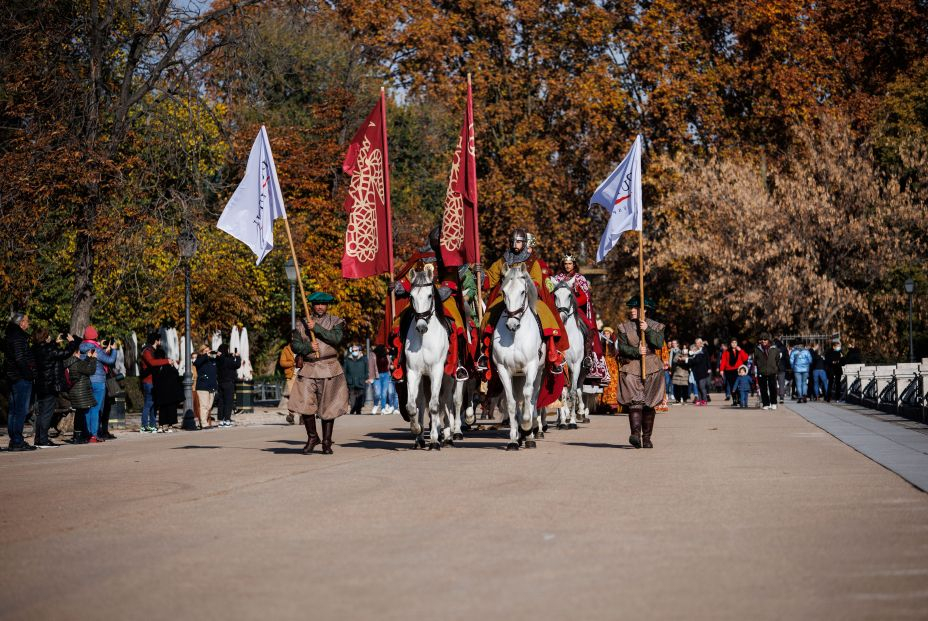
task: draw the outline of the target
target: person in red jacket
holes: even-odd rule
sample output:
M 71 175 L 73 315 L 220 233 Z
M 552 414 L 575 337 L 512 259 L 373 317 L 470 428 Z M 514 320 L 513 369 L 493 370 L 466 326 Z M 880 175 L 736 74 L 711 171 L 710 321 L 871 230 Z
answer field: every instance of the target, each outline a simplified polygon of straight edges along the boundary
M 166 358 L 158 359 L 154 358 L 154 350 L 161 346 L 161 337 L 158 331 L 153 331 L 148 334 L 146 341 L 146 346 L 142 349 L 140 357 L 140 368 L 141 384 L 144 398 L 140 431 L 154 433 L 158 431 L 157 417 L 154 406 L 153 397 L 153 372 L 156 367 L 172 364 L 172 361 Z
M 740 347 L 737 339 L 732 339 L 728 350 L 720 353 L 719 369 L 723 375 L 726 386 L 726 393 L 730 393 L 732 401 L 732 406 L 739 407 L 739 396 L 734 387 L 738 377 L 738 370 L 742 365 L 746 365 L 749 357 L 747 352 Z

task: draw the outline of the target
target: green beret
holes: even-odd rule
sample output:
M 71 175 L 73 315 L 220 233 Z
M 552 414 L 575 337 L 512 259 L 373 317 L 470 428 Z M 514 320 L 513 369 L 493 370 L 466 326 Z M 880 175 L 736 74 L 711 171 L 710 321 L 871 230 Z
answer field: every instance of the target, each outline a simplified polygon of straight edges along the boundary
M 323 292 L 318 291 L 314 292 L 308 296 L 308 302 L 312 304 L 332 304 L 336 302 L 335 298 L 331 294 Z
M 634 295 L 627 301 L 626 306 L 629 308 L 640 308 L 641 306 L 640 299 L 638 295 Z M 656 310 L 656 306 L 654 302 L 649 298 L 645 297 L 644 302 L 644 309 L 652 311 Z

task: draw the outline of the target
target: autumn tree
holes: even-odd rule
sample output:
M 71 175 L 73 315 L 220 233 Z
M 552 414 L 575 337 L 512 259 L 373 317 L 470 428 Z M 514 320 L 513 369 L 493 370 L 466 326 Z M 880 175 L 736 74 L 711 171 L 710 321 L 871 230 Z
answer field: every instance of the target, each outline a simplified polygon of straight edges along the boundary
M 202 12 L 197 7 L 164 0 L 138 2 L 91 0 L 85 3 L 47 1 L 12 4 L 2 14 L 4 95 L 2 114 L 4 136 L 0 163 L 7 174 L 2 176 L 3 216 L 17 226 L 3 233 L 17 235 L 7 238 L 5 263 L 21 268 L 31 265 L 30 257 L 44 251 L 47 241 L 69 237 L 71 286 L 70 330 L 77 332 L 89 323 L 97 295 L 95 284 L 100 254 L 117 242 L 126 217 L 119 193 L 128 176 L 126 148 L 132 137 L 135 120 L 163 97 L 171 98 L 175 89 L 205 57 L 228 41 L 219 37 L 194 43 L 196 33 L 257 0 L 245 0 Z M 22 302 L 41 281 L 27 269 L 17 269 L 9 291 Z

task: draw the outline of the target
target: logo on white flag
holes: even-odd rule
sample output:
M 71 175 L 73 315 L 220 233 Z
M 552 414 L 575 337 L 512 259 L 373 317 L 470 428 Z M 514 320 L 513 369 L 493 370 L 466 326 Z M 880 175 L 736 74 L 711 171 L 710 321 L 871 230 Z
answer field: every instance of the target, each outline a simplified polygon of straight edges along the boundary
M 642 231 L 641 169 L 640 164 L 641 140 L 640 134 L 636 139 L 630 151 L 619 165 L 606 180 L 601 183 L 590 200 L 589 206 L 600 205 L 609 213 L 609 220 L 602 236 L 597 255 L 597 262 L 602 261 L 606 255 L 616 244 L 625 231 L 634 230 Z

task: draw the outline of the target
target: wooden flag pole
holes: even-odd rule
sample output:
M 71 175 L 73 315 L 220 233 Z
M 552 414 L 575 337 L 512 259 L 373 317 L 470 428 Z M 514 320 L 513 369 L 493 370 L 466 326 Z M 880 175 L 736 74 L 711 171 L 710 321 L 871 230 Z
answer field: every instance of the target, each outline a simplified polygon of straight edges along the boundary
M 645 320 L 645 306 L 643 272 L 643 226 L 639 233 L 639 321 L 640 322 Z M 643 383 L 645 381 L 646 369 L 646 361 L 645 356 L 641 356 L 641 378 Z M 646 344 L 645 337 L 645 330 L 640 328 L 640 338 L 639 345 Z
M 287 216 L 285 215 L 283 219 L 291 251 L 291 254 L 297 276 L 297 280 L 299 287 L 305 316 L 308 322 L 310 316 L 310 312 L 303 284 L 302 277 L 295 251 L 295 248 Z M 314 332 L 310 329 L 309 334 L 312 343 L 315 344 L 316 340 Z
M 482 272 L 479 272 L 475 274 L 477 289 L 477 308 L 478 328 L 483 322 L 482 277 Z M 477 213 L 477 205 L 475 204 L 472 211 L 474 220 L 473 224 L 475 233 L 479 230 L 479 219 Z M 472 100 L 472 91 L 471 74 L 469 71 L 467 75 L 468 95 L 468 105 Z M 476 263 L 481 264 L 479 234 L 476 241 Z M 462 145 L 462 150 L 469 147 L 466 145 Z
M 388 251 L 390 276 L 391 316 L 391 330 L 395 315 L 395 272 L 393 248 L 392 215 L 392 211 L 390 201 L 390 183 L 386 112 L 385 88 L 382 85 L 380 89 L 381 103 L 381 126 L 383 150 L 383 158 L 385 193 L 386 225 L 387 229 Z

